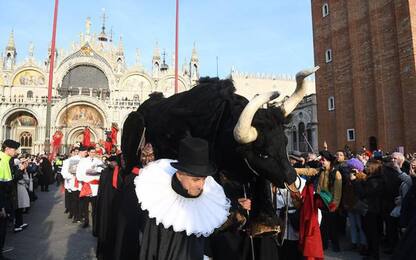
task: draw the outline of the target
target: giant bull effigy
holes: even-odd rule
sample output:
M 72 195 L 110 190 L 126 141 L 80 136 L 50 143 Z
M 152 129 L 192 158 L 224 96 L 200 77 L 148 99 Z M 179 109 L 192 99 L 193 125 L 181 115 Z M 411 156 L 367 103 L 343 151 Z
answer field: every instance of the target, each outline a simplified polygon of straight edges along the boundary
M 138 149 L 142 136 L 154 146 L 156 158 L 164 158 L 177 159 L 179 141 L 186 136 L 201 137 L 209 142 L 211 158 L 220 172 L 229 179 L 251 187 L 252 202 L 253 207 L 250 216 L 252 224 L 250 230 L 253 235 L 266 233 L 272 231 L 278 232 L 275 210 L 272 203 L 273 199 L 270 190 L 270 183 L 281 188 L 287 187 L 295 194 L 297 190 L 294 184 L 297 174 L 289 162 L 286 150 L 287 139 L 284 133 L 285 126 L 288 122 L 290 114 L 304 97 L 306 90 L 304 79 L 315 72 L 318 67 L 312 69 L 300 71 L 296 76 L 297 87 L 294 93 L 279 106 L 271 105 L 264 105 L 280 96 L 277 91 L 258 95 L 250 101 L 236 94 L 232 79 L 220 80 L 216 78 L 201 78 L 198 85 L 187 91 L 166 98 L 159 93 L 152 94 L 149 99 L 142 104 L 137 111 L 130 114 L 123 127 L 122 150 L 128 173 L 139 162 Z

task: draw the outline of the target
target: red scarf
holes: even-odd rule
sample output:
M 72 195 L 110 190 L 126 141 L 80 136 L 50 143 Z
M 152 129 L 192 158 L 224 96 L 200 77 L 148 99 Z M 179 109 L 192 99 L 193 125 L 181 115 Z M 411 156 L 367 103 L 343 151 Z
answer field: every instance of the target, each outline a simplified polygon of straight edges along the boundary
M 99 180 L 93 180 L 89 182 L 83 182 L 83 185 L 81 189 L 79 197 L 83 197 L 90 196 L 92 195 L 91 184 L 93 185 L 97 185 L 99 184 Z

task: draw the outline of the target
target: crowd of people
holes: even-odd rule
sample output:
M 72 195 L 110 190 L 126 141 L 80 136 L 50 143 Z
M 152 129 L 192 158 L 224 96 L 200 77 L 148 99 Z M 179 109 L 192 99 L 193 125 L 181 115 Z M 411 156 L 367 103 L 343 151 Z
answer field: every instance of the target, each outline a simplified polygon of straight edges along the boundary
M 380 250 L 394 259 L 409 259 L 413 249 L 409 244 L 414 242 L 414 231 L 409 230 L 411 221 L 416 219 L 414 204 L 416 173 L 416 160 L 415 155 L 408 154 L 404 156 L 401 152 L 394 152 L 390 154 L 385 154 L 380 150 L 372 152 L 363 147 L 361 152 L 353 154 L 347 150 L 338 150 L 334 154 L 324 150 L 317 155 L 313 153 L 302 154 L 294 151 L 290 156 L 290 160 L 298 173 L 309 172 L 314 169 L 312 176 L 306 177 L 307 181 L 315 184 L 315 192 L 323 203 L 320 207 L 322 214 L 322 219 L 320 226 L 323 248 L 327 249 L 330 244 L 333 252 L 349 249 L 353 249 L 365 259 L 380 259 Z M 347 233 L 350 241 L 348 248 L 341 248 L 339 238 Z
M 238 240 L 237 250 L 245 251 L 244 247 L 251 247 L 244 258 L 240 255 L 235 259 L 270 259 L 264 254 L 256 257 L 253 248 L 258 245 L 259 239 L 248 236 L 242 243 L 236 234 L 246 233 L 245 220 L 241 221 L 239 214 L 234 214 L 231 204 L 236 204 L 239 212 L 249 216 L 252 202 L 245 192 L 235 201 L 227 200 L 228 195 L 212 176 L 216 172 L 208 160 L 208 145 L 202 139 L 188 138 L 181 141 L 178 161 L 163 159 L 156 161 L 151 143 L 141 146 L 137 165 L 125 165 L 122 154 L 102 155 L 92 146 L 74 145 L 67 156 L 58 156 L 51 163 L 48 156 L 18 155 L 19 143 L 9 139 L 3 142 L 0 154 L 0 259 L 8 259 L 1 254 L 10 250 L 4 246 L 8 223 L 14 223 L 13 232 L 23 232 L 28 225 L 22 219 L 37 198 L 35 191 L 48 192 L 49 186 L 55 181 L 64 188 L 65 213 L 74 224 L 86 228 L 92 225 L 92 235 L 97 238 L 97 259 L 200 259 L 204 256 L 213 259 L 231 259 L 234 249 L 218 253 L 215 249 L 229 244 L 215 244 L 219 241 Z M 304 213 L 308 208 L 319 208 L 317 216 L 320 233 L 318 247 L 324 250 L 330 248 L 334 252 L 352 249 L 365 259 L 380 259 L 380 250 L 394 259 L 407 259 L 412 252 L 416 234 L 416 155 L 394 152 L 390 154 L 364 149 L 354 155 L 348 150 L 339 150 L 333 153 L 325 149 L 318 154 L 294 152 L 289 155 L 289 160 L 299 176 L 294 184 L 302 195 L 300 202 L 289 188 L 272 187 L 275 213 L 282 219 L 282 229 L 277 239 L 267 246 L 266 251 L 275 251 L 280 259 L 303 259 L 317 242 L 305 244 Z M 207 243 L 203 240 L 207 237 L 216 237 Z M 340 240 L 350 239 L 347 247 Z
M 2 144 L 0 154 L 0 259 L 7 259 L 3 253 L 13 250 L 13 247 L 4 247 L 9 224 L 10 222 L 13 227 L 12 232 L 17 233 L 24 231 L 29 226 L 24 221 L 24 214 L 29 214 L 31 206 L 37 199 L 36 191 L 40 189 L 41 192 L 49 192 L 49 187 L 54 181 L 56 174 L 59 173 L 59 159 L 55 160 L 58 164 L 54 168 L 46 155 L 40 155 L 18 154 L 19 143 L 13 140 L 7 139 Z

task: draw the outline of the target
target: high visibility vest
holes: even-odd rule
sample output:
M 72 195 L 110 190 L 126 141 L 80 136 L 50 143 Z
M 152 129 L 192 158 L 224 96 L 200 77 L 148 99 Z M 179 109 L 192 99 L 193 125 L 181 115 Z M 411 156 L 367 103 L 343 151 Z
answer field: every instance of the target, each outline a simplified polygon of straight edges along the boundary
M 12 179 L 11 169 L 9 164 L 11 157 L 4 153 L 5 152 L 0 151 L 0 181 L 4 182 L 11 181 Z

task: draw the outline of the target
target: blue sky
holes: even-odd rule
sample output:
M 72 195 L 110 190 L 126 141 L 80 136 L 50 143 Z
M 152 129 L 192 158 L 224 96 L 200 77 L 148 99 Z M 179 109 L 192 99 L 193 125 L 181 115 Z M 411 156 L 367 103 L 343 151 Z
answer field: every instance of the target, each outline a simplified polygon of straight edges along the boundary
M 180 41 L 179 58 L 180 64 L 190 57 L 194 42 L 199 53 L 201 76 L 217 76 L 216 56 L 219 61 L 219 77 L 227 77 L 233 65 L 239 71 L 253 73 L 277 73 L 294 74 L 300 69 L 314 66 L 310 0 L 297 0 L 293 1 L 271 0 L 254 1 L 242 0 L 180 0 Z M 102 8 L 105 8 L 107 16 L 107 28 L 113 27 L 114 39 L 122 35 L 128 64 L 134 64 L 136 47 L 140 49 L 143 63 L 148 70 L 151 66 L 151 58 L 154 45 L 157 40 L 161 49 L 165 49 L 169 65 L 174 48 L 175 20 L 175 0 L 60 0 L 59 7 L 57 38 L 57 47 L 62 48 L 69 48 L 72 41 L 79 39 L 79 33 L 84 31 L 86 18 L 91 17 L 93 31 L 100 32 Z M 1 19 L 0 26 L 0 52 L 4 51 L 10 31 L 14 29 L 19 61 L 27 57 L 29 42 L 34 41 L 36 58 L 44 60 L 51 37 L 53 6 L 53 0 L 0 0 Z

